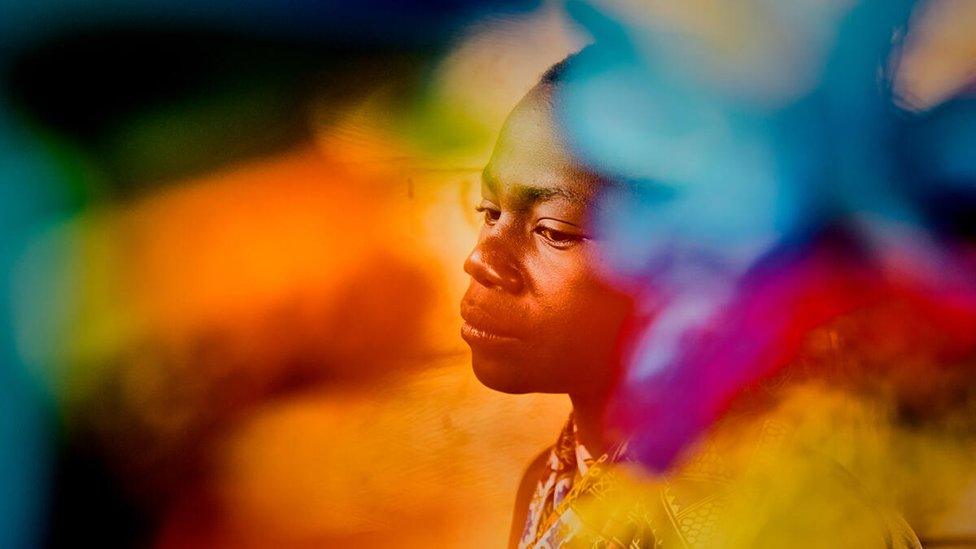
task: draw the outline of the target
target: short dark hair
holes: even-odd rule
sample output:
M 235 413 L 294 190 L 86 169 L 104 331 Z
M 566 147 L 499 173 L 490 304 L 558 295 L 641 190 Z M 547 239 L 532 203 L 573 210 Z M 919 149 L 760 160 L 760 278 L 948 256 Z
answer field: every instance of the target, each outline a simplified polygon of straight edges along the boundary
M 578 51 L 570 54 L 560 61 L 549 67 L 539 80 L 540 84 L 554 85 L 562 81 L 565 77 L 567 69 L 573 64 L 577 62 L 581 57 L 585 57 L 586 53 L 593 50 L 593 44 L 590 44 Z

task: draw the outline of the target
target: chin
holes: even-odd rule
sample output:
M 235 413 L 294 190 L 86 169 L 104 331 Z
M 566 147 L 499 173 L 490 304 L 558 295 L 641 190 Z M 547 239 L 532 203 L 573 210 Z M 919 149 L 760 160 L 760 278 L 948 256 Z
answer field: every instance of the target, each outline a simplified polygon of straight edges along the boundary
M 523 371 L 513 362 L 500 359 L 481 356 L 476 352 L 472 356 L 472 368 L 476 377 L 484 386 L 497 391 L 510 394 L 523 394 L 538 391 L 526 386 Z

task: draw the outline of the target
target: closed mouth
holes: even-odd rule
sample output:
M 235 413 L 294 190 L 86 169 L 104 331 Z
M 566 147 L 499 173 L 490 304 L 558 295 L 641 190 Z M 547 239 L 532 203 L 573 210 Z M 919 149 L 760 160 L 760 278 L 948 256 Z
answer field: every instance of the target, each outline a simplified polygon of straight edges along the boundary
M 462 324 L 461 331 L 462 338 L 469 342 L 495 342 L 499 343 L 516 341 L 517 337 L 497 333 L 473 325 L 466 321 Z
M 502 329 L 496 319 L 479 307 L 464 303 L 461 308 L 461 315 L 464 320 L 461 330 L 461 337 L 469 342 L 510 342 L 520 339 L 508 330 Z

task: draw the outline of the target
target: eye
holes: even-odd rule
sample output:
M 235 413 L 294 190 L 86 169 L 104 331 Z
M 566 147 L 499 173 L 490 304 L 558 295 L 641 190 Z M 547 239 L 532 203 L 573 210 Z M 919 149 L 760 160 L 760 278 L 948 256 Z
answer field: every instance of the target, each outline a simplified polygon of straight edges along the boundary
M 550 245 L 559 249 L 566 249 L 586 240 L 587 237 L 580 235 L 558 230 L 547 226 L 541 225 L 536 228 L 534 232 L 540 236 Z
M 501 214 L 500 210 L 492 206 L 483 204 L 476 207 L 476 211 L 483 214 L 484 218 L 485 225 L 492 225 L 499 220 Z

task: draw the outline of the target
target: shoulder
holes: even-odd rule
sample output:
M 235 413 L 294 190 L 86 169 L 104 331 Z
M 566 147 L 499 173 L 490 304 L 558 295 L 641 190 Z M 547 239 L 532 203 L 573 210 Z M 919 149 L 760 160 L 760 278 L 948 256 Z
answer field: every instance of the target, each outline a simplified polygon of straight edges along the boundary
M 520 480 L 517 491 L 509 539 L 509 548 L 517 548 L 525 522 L 529 505 L 539 480 L 546 468 L 552 448 L 548 447 L 540 453 L 529 463 Z

